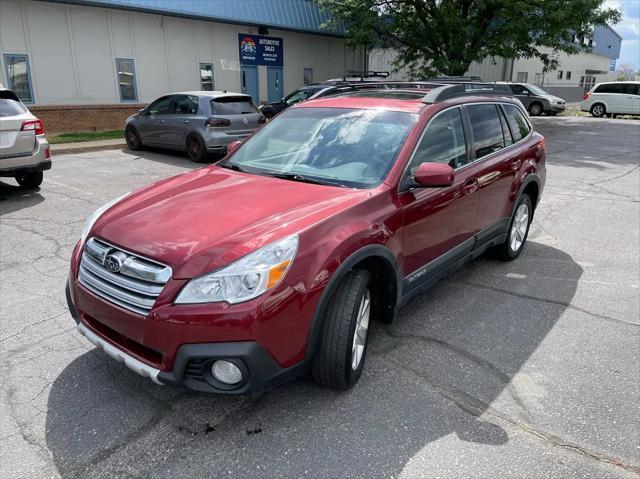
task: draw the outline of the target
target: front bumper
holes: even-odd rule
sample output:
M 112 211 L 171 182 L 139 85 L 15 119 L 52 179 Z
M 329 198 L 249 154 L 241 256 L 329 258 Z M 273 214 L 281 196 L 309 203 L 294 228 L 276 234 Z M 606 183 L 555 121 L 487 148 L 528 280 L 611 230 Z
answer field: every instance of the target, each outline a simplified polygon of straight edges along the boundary
M 547 112 L 564 112 L 566 109 L 566 104 L 559 105 L 557 104 L 551 104 L 547 106 L 546 105 L 544 111 Z
M 67 305 L 79 332 L 98 348 L 114 359 L 138 374 L 151 380 L 158 385 L 169 384 L 203 392 L 238 395 L 247 394 L 254 394 L 286 382 L 305 373 L 309 364 L 304 360 L 288 368 L 281 367 L 256 341 L 240 341 L 213 343 L 183 344 L 178 348 L 172 371 L 165 371 L 153 367 L 125 351 L 113 343 L 84 320 L 81 313 L 76 309 L 68 282 L 66 288 Z M 228 386 L 216 380 L 211 373 L 211 364 L 218 359 L 230 361 L 237 365 L 243 373 L 243 379 L 238 385 Z

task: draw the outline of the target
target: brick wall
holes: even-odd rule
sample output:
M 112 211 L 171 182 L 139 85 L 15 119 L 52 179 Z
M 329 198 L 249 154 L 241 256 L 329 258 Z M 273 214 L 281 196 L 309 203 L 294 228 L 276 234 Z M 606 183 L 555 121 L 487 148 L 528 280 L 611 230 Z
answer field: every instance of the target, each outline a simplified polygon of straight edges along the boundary
M 104 104 L 100 105 L 35 105 L 29 106 L 30 111 L 44 122 L 47 133 L 54 133 L 97 131 L 122 129 L 126 118 L 147 105 L 144 104 Z

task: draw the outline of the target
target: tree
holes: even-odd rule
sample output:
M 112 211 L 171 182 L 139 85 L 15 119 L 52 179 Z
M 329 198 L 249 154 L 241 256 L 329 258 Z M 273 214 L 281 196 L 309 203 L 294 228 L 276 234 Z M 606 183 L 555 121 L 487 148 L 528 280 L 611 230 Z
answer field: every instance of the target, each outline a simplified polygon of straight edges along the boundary
M 438 75 L 464 75 L 472 62 L 489 57 L 520 58 L 538 58 L 543 62 L 545 71 L 557 69 L 559 52 L 572 54 L 591 49 L 573 41 L 574 33 L 579 38 L 590 35 L 594 26 L 620 22 L 621 12 L 603 6 L 604 0 L 319 0 L 333 16 L 326 26 L 333 29 L 345 28 L 348 45 L 393 48 L 398 52 L 395 67 L 406 67 L 413 77 L 421 78 Z
M 636 75 L 637 73 L 634 66 L 631 64 L 621 64 L 616 71 L 615 75 L 617 80 L 635 80 Z

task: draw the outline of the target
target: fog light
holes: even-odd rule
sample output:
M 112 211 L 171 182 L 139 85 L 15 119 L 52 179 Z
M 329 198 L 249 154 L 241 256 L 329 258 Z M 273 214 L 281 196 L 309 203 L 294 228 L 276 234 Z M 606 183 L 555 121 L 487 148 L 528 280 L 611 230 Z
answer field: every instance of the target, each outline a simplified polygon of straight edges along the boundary
M 213 363 L 211 369 L 212 373 L 215 379 L 225 384 L 232 385 L 238 383 L 243 379 L 241 370 L 234 364 L 228 361 L 222 360 L 218 360 Z

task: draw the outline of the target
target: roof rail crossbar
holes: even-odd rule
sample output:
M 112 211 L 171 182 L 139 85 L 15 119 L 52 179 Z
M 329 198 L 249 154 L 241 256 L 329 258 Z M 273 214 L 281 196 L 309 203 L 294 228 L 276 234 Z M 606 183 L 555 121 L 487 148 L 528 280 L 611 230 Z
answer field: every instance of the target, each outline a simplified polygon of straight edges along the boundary
M 431 90 L 423 97 L 422 102 L 428 104 L 440 102 L 445 100 L 462 96 L 480 95 L 485 96 L 489 95 L 494 96 L 514 96 L 508 85 L 489 83 L 465 82 L 455 83 L 439 84 Z

